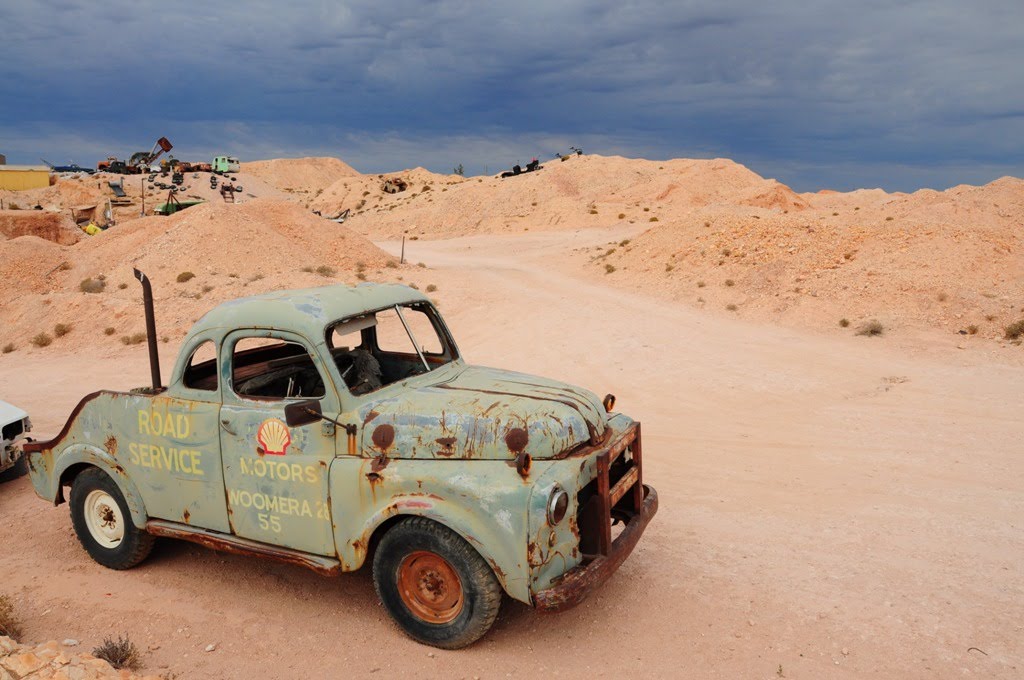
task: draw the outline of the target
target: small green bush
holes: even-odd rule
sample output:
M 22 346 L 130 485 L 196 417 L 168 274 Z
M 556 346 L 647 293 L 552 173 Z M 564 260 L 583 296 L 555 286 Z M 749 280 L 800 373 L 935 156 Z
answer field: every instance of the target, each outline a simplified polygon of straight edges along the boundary
M 102 644 L 93 650 L 92 655 L 106 661 L 116 669 L 136 670 L 141 667 L 141 655 L 136 645 L 127 637 L 123 637 L 119 635 L 117 639 L 105 638 Z
M 94 294 L 102 292 L 106 286 L 105 280 L 98 278 L 95 279 L 91 278 L 86 278 L 80 282 L 79 288 L 81 292 Z
M 873 337 L 882 335 L 884 331 L 883 325 L 878 320 L 871 320 L 861 325 L 859 329 L 856 331 L 856 335 L 861 336 Z
M 0 595 L 0 636 L 5 636 L 17 640 L 20 638 L 21 632 L 20 624 L 14 613 L 13 603 L 7 595 Z

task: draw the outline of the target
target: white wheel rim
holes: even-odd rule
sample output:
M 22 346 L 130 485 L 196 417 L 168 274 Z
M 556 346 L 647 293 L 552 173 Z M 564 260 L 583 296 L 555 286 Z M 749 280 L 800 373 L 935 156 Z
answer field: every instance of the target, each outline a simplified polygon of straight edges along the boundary
M 114 498 L 106 492 L 101 490 L 93 490 L 87 495 L 84 505 L 84 512 L 87 526 L 92 537 L 102 547 L 110 549 L 116 548 L 121 542 L 124 536 L 124 520 L 120 509 Z

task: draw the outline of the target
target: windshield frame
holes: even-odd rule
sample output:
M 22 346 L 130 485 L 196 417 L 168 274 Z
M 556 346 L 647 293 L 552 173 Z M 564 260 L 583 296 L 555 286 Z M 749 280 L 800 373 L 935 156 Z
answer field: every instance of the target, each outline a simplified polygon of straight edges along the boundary
M 443 368 L 456 364 L 462 358 L 459 350 L 443 318 L 434 305 L 427 300 L 410 300 L 404 302 L 394 303 L 352 314 L 327 324 L 324 328 L 323 337 L 327 355 L 333 358 L 337 348 L 334 344 L 334 330 L 346 323 L 354 323 L 353 331 L 359 332 L 359 347 L 364 342 L 363 333 L 370 331 L 369 339 L 372 343 L 372 350 L 378 353 L 397 354 L 407 354 L 418 358 L 425 371 L 421 373 L 393 381 L 371 392 L 359 395 L 352 393 L 344 378 L 337 385 L 351 397 L 358 399 L 375 396 L 391 387 L 405 382 L 411 379 L 434 373 Z M 379 347 L 376 332 L 376 323 L 372 324 L 361 322 L 378 313 L 394 310 L 397 314 L 416 353 L 385 351 Z M 431 325 L 441 345 L 441 352 L 424 352 L 402 312 L 411 309 L 424 313 Z M 332 359 L 329 369 L 333 374 L 338 373 L 337 367 Z

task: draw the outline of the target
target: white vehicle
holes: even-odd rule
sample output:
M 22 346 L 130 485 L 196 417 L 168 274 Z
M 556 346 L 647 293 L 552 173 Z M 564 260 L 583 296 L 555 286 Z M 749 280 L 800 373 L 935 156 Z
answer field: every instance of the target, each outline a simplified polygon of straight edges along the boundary
M 27 471 L 26 460 L 23 455 L 20 443 L 28 440 L 27 434 L 31 429 L 31 422 L 27 412 L 6 402 L 0 401 L 0 447 L 0 481 L 6 481 L 22 475 Z

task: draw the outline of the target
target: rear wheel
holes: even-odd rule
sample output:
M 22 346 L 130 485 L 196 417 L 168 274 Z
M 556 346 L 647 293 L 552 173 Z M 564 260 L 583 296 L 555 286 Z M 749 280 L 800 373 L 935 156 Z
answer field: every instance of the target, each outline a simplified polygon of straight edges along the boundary
M 82 545 L 94 560 L 106 567 L 119 570 L 131 568 L 146 558 L 152 549 L 154 537 L 134 526 L 126 501 L 116 483 L 104 472 L 97 468 L 91 468 L 77 475 L 72 485 L 70 504 L 73 526 Z
M 497 616 L 501 601 L 502 589 L 488 564 L 470 544 L 445 526 L 425 518 L 415 517 L 400 523 L 386 533 L 377 548 L 373 563 L 374 582 L 378 595 L 392 617 L 409 636 L 423 643 L 446 649 L 462 648 L 476 641 L 489 630 Z

